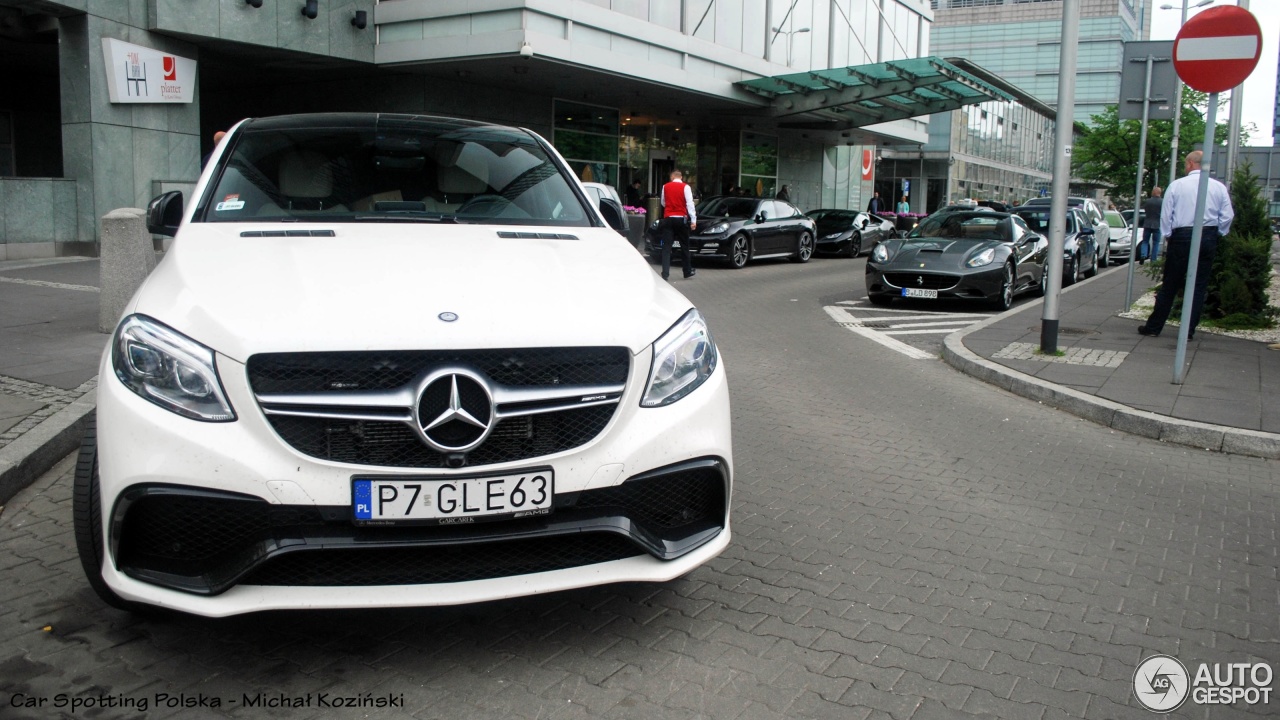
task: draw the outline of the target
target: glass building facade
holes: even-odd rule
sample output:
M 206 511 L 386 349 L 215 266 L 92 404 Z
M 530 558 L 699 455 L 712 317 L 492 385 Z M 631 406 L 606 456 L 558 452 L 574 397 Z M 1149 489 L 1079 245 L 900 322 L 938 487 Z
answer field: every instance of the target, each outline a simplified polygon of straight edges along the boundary
M 1062 0 L 932 0 L 936 15 L 930 52 L 940 55 L 963 57 L 997 74 L 1051 106 L 1056 105 L 1059 73 Z M 1088 125 L 1092 116 L 1118 101 L 1124 42 L 1143 38 L 1138 28 L 1138 4 L 1146 3 L 1145 13 L 1149 16 L 1152 0 L 1081 0 L 1074 120 Z

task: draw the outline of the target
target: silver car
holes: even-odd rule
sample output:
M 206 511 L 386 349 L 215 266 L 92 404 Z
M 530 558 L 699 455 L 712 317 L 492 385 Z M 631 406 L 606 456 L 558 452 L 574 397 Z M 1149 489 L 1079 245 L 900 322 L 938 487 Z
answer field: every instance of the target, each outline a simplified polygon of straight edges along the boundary
M 1111 210 L 1104 212 L 1104 218 L 1110 229 L 1109 250 L 1109 256 L 1117 261 L 1121 259 L 1127 260 L 1131 251 L 1133 231 L 1125 216 L 1118 211 Z

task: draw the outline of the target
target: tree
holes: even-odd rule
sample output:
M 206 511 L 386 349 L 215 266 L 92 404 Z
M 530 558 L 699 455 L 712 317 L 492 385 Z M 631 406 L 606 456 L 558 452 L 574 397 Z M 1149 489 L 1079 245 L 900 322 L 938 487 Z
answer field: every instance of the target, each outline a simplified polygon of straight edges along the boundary
M 1267 292 L 1271 271 L 1270 252 L 1272 244 L 1267 202 L 1262 195 L 1257 176 L 1253 174 L 1251 165 L 1246 163 L 1238 167 L 1232 178 L 1231 197 L 1235 216 L 1230 232 L 1220 240 L 1206 294 L 1205 315 L 1221 327 L 1235 328 L 1270 327 L 1271 323 Z
M 1133 193 L 1141 132 L 1141 122 L 1137 120 L 1118 120 L 1118 106 L 1110 105 L 1101 113 L 1092 117 L 1092 125 L 1077 139 L 1072 152 L 1072 172 L 1074 177 L 1108 186 L 1111 197 L 1119 204 L 1134 205 Z M 1167 186 L 1171 179 L 1168 175 L 1172 142 L 1172 120 L 1149 121 L 1142 194 L 1148 194 L 1159 178 L 1160 186 Z M 1207 95 L 1184 87 L 1182 96 L 1183 106 L 1180 121 L 1180 154 L 1184 155 L 1204 139 L 1204 115 L 1207 108 Z M 1228 132 L 1227 124 L 1216 124 L 1215 137 L 1219 144 L 1225 143 Z M 1179 164 L 1179 174 L 1184 171 Z

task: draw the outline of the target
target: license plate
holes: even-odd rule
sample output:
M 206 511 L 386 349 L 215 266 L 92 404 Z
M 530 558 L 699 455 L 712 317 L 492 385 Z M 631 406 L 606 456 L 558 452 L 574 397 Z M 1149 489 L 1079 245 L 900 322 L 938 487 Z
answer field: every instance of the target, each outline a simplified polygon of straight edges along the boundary
M 357 525 L 424 524 L 463 524 L 486 520 L 551 514 L 555 488 L 552 468 L 534 470 L 498 475 L 470 477 L 353 478 L 352 495 L 353 518 Z
M 938 291 L 934 289 L 904 288 L 902 290 L 902 297 L 913 298 L 938 299 Z

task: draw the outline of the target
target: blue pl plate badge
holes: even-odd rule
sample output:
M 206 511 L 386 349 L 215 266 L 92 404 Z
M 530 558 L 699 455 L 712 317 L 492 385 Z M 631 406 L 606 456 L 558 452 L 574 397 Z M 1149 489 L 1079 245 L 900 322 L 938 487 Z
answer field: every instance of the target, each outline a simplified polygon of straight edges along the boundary
M 354 484 L 354 513 L 356 519 L 372 519 L 371 485 L 371 481 L 367 480 L 357 480 Z

